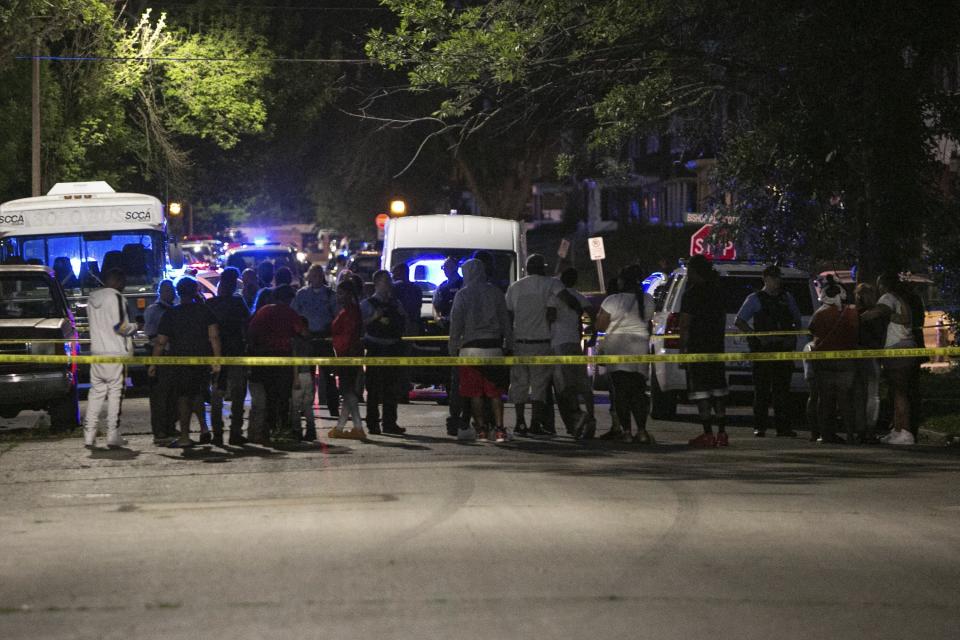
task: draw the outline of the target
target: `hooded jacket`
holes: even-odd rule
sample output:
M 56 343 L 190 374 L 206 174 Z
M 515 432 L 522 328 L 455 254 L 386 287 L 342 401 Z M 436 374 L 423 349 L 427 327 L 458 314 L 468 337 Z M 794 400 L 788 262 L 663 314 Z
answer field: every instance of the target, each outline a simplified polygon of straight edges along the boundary
M 117 290 L 109 287 L 103 287 L 92 292 L 88 298 L 87 307 L 92 354 L 129 355 L 133 349 L 129 338 L 137 329 L 136 323 L 130 323 L 124 298 Z
M 503 341 L 505 348 L 512 349 L 513 336 L 511 323 L 502 291 L 488 282 L 483 262 L 473 258 L 462 265 L 464 284 L 454 298 L 450 316 L 449 354 L 453 356 L 458 355 L 461 347 L 478 340 L 488 340 Z

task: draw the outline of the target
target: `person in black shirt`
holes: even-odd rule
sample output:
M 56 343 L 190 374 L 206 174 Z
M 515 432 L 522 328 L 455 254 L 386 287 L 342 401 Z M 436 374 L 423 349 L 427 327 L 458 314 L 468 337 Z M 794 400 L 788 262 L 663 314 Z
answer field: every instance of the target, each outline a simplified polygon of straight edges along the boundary
M 168 367 L 161 367 L 155 376 L 150 379 L 150 394 L 149 401 L 152 431 L 155 446 L 166 446 L 176 438 L 176 417 L 174 409 L 176 402 L 173 386 L 174 382 Z M 164 279 L 158 285 L 156 302 L 148 306 L 144 314 L 144 330 L 152 345 L 156 338 L 161 319 L 166 311 L 173 308 L 176 297 L 176 291 L 172 280 Z
M 718 303 L 716 292 L 717 273 L 701 254 L 691 257 L 687 265 L 688 282 L 681 301 L 679 321 L 680 345 L 681 353 L 723 353 L 725 349 L 725 333 L 726 315 L 724 310 Z M 704 433 L 691 440 L 689 445 L 699 447 L 728 446 L 728 438 L 725 428 L 725 402 L 728 391 L 725 376 L 725 364 L 721 362 L 686 363 L 686 370 L 689 399 L 696 402 Z M 715 438 L 712 427 L 715 418 L 718 432 Z
M 198 285 L 196 280 L 187 275 L 178 280 L 176 288 L 181 303 L 165 312 L 161 320 L 153 350 L 153 356 L 163 355 L 164 350 L 169 343 L 169 356 L 221 356 L 219 329 L 215 317 L 205 304 L 198 302 Z M 212 437 L 203 417 L 203 399 L 205 391 L 209 386 L 210 367 L 200 365 L 171 366 L 173 375 L 180 427 L 180 437 L 169 445 L 173 447 L 190 447 L 195 444 L 190 438 L 190 421 L 195 412 L 200 420 L 200 444 L 212 443 Z M 156 365 L 151 365 L 147 374 L 156 376 Z M 220 365 L 212 365 L 213 374 L 219 373 Z
M 375 293 L 361 302 L 362 320 L 365 332 L 363 340 L 367 357 L 396 357 L 402 354 L 402 338 L 406 322 L 403 308 L 394 296 L 391 273 L 382 269 L 374 274 Z M 397 425 L 397 377 L 391 367 L 368 366 L 366 370 L 367 404 L 367 417 L 368 433 L 381 434 L 381 405 L 382 409 L 382 433 L 401 435 L 406 431 Z
M 216 318 L 219 326 L 222 355 L 227 356 L 243 356 L 245 352 L 245 334 L 250 315 L 247 306 L 242 297 L 236 294 L 240 272 L 231 266 L 223 270 L 219 283 L 217 296 L 207 302 L 207 306 Z M 246 441 L 242 435 L 244 403 L 247 391 L 246 378 L 246 367 L 238 365 L 228 365 L 223 367 L 213 386 L 211 401 L 211 424 L 213 431 L 213 444 L 223 447 L 223 403 L 225 394 L 231 404 L 229 445 L 243 445 Z

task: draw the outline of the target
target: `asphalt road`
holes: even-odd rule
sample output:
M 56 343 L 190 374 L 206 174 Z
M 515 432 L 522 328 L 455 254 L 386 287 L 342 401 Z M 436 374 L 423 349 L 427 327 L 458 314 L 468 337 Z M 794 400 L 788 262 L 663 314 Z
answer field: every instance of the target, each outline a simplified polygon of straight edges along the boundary
M 684 443 L 698 431 L 694 422 L 652 423 L 660 444 L 647 448 L 595 441 L 583 447 L 567 439 L 523 440 L 505 445 L 459 445 L 445 436 L 442 407 L 415 404 L 400 408 L 408 437 L 377 437 L 368 443 L 341 441 L 283 451 L 253 447 L 181 451 L 153 448 L 147 435 L 133 435 L 126 450 L 88 452 L 77 438 L 0 444 L 0 638 L 953 638 L 960 627 L 960 454 L 934 444 L 905 448 L 819 446 L 803 440 L 753 439 L 745 420 L 734 426 L 729 450 L 690 450 Z M 128 431 L 145 431 L 146 402 L 140 398 L 124 404 Z

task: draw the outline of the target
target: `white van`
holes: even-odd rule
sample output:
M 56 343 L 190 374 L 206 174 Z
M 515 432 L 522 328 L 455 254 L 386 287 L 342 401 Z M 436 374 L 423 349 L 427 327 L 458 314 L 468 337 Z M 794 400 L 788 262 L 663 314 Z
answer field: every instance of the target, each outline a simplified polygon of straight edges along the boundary
M 766 265 L 741 262 L 714 261 L 713 267 L 719 274 L 716 295 L 717 302 L 722 305 L 726 313 L 726 329 L 728 333 L 725 343 L 725 351 L 729 353 L 749 351 L 746 339 L 728 335 L 738 331 L 734 324 L 739 310 L 746 297 L 762 287 L 762 272 Z M 679 352 L 679 313 L 681 301 L 687 283 L 686 268 L 681 264 L 655 292 L 656 310 L 652 321 L 651 354 L 670 354 Z M 677 363 L 656 362 L 650 367 L 651 413 L 655 418 L 669 418 L 675 415 L 678 402 L 684 398 L 686 390 L 686 373 Z M 782 285 L 795 299 L 802 315 L 801 329 L 806 328 L 817 305 L 815 291 L 810 277 L 805 271 L 783 267 Z M 745 395 L 753 392 L 752 363 L 748 361 L 732 361 L 726 363 L 727 382 L 732 395 Z M 791 382 L 791 392 L 805 395 L 808 390 L 800 361 L 796 361 Z M 808 336 L 797 336 L 798 352 L 809 340 Z
M 486 217 L 454 215 L 424 215 L 390 219 L 386 224 L 381 264 L 383 269 L 389 270 L 400 263 L 407 266 L 410 281 L 420 286 L 422 292 L 421 321 L 424 335 L 443 335 L 447 330 L 435 322 L 432 301 L 435 290 L 446 278 L 441 268 L 447 257 L 454 257 L 462 263 L 480 249 L 493 254 L 495 265 L 494 282 L 504 290 L 525 274 L 526 244 L 525 234 L 518 221 Z M 446 384 L 449 379 L 449 371 L 438 367 L 410 367 L 409 372 L 412 381 L 427 385 Z M 410 344 L 409 356 L 447 356 L 447 343 L 440 341 L 415 341 Z
M 390 219 L 386 224 L 381 264 L 383 269 L 390 270 L 397 264 L 406 264 L 409 270 L 408 278 L 423 290 L 422 319 L 433 318 L 432 299 L 435 289 L 446 279 L 441 268 L 447 257 L 454 257 L 462 262 L 469 258 L 478 250 L 486 250 L 495 257 L 495 282 L 504 289 L 524 275 L 526 256 L 526 244 L 525 235 L 517 221 L 486 217 L 457 215 L 424 215 Z

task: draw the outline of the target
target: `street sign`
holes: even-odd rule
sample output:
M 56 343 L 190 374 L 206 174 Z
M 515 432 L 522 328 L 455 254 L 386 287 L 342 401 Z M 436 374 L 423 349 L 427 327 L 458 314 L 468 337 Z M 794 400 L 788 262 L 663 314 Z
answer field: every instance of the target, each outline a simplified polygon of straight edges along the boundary
M 737 221 L 737 216 L 729 215 L 721 217 L 715 212 L 688 212 L 683 215 L 683 223 L 689 225 L 699 224 L 699 225 L 715 223 L 721 219 L 725 222 L 729 223 L 733 223 Z
M 604 242 L 602 237 L 593 237 L 588 239 L 588 243 L 590 259 L 596 261 L 605 259 L 605 255 Z
M 724 260 L 735 260 L 737 256 L 736 247 L 732 241 L 727 241 L 723 242 L 722 246 L 714 246 L 709 241 L 712 230 L 712 225 L 706 224 L 699 229 L 691 236 L 690 251 L 690 255 L 703 255 L 709 259 Z
M 593 237 L 588 239 L 588 245 L 590 257 L 595 263 L 597 270 L 599 286 L 601 293 L 605 293 L 605 281 L 602 262 L 605 258 L 605 251 L 603 237 Z
M 569 252 L 570 245 L 570 241 L 564 237 L 560 242 L 557 252 L 558 257 L 562 259 L 566 258 Z

